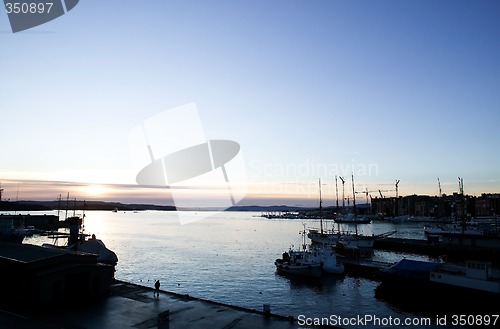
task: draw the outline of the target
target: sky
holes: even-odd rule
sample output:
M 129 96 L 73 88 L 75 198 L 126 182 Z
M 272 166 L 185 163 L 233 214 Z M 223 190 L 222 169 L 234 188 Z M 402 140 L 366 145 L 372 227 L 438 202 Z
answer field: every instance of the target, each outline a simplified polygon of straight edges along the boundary
M 438 177 L 444 194 L 459 192 L 458 177 L 463 178 L 465 194 L 500 193 L 500 5 L 499 1 L 471 0 L 404 1 L 282 0 L 225 1 L 221 0 L 146 1 L 112 0 L 106 1 L 82 1 L 63 16 L 29 30 L 13 33 L 6 13 L 0 11 L 0 181 L 4 199 L 35 199 L 52 200 L 67 193 L 79 199 L 100 199 L 129 202 L 135 201 L 172 204 L 172 192 L 178 190 L 206 205 L 223 187 L 198 189 L 198 180 L 188 186 L 145 186 L 136 182 L 138 171 L 129 136 L 136 126 L 169 110 L 195 105 L 205 140 L 233 140 L 241 146 L 237 157 L 243 164 L 230 179 L 236 179 L 239 204 L 282 204 L 307 206 L 317 204 L 320 178 L 323 199 L 331 203 L 335 197 L 335 176 L 344 178 L 346 191 L 352 191 L 352 176 L 356 192 L 367 191 L 373 196 L 395 196 L 395 182 L 399 180 L 398 195 L 424 194 L 438 195 Z M 195 128 L 168 121 L 156 123 L 166 125 L 162 147 L 181 140 Z M 173 127 L 182 131 L 172 137 Z

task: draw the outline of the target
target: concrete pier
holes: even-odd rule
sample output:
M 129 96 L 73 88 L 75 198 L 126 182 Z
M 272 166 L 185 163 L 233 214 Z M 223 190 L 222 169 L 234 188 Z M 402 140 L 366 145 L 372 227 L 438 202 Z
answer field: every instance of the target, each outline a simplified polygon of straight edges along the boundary
M 357 277 L 362 277 L 367 278 L 373 280 L 377 280 L 381 279 L 383 270 L 388 268 L 394 263 L 382 262 L 375 261 L 368 259 L 347 259 L 349 258 L 343 260 L 344 265 L 345 269 L 345 273 L 350 276 Z
M 463 261 L 467 259 L 488 260 L 493 260 L 495 265 L 499 265 L 497 260 L 500 255 L 500 238 L 496 237 L 477 235 L 479 236 L 469 236 L 458 234 L 444 234 L 441 241 L 437 242 L 433 242 L 425 240 L 397 238 L 386 238 L 375 241 L 374 248 L 380 250 L 392 251 L 409 253 L 427 255 L 436 257 L 446 255 L 449 260 L 459 261 Z
M 184 329 L 193 328 L 288 328 L 297 328 L 297 321 L 293 318 L 272 313 L 272 306 L 261 307 L 260 310 L 249 309 L 196 298 L 164 291 L 160 291 L 159 297 L 155 297 L 153 288 L 149 288 L 121 281 L 117 281 L 112 284 L 109 295 L 92 303 L 76 307 L 68 306 L 63 309 L 46 307 L 38 310 L 20 309 L 9 309 L 8 304 L 0 308 L 0 321 L 2 328 L 30 329 L 61 328 L 77 328 L 81 329 L 129 328 L 141 329 L 154 328 L 180 328 Z

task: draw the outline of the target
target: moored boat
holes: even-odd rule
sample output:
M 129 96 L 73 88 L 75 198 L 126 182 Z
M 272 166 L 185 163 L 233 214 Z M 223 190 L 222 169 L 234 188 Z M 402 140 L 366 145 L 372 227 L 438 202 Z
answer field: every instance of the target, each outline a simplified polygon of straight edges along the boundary
M 301 232 L 303 239 L 302 249 L 296 250 L 291 248 L 282 254 L 282 258 L 274 260 L 276 268 L 279 273 L 310 277 L 320 277 L 323 273 L 332 274 L 340 274 L 344 273 L 344 266 L 339 260 L 333 247 L 328 245 L 312 244 L 306 244 L 306 231 L 305 226 L 302 232 Z
M 382 271 L 382 281 L 375 291 L 375 296 L 382 299 L 391 300 L 399 304 L 423 307 L 425 305 L 417 305 L 417 301 L 426 299 L 430 308 L 445 304 L 456 311 L 475 311 L 487 312 L 492 309 L 496 310 L 500 301 L 500 272 L 492 268 L 491 262 L 475 261 L 467 261 L 465 265 L 440 262 L 422 261 L 404 259 Z
M 467 260 L 465 265 L 451 264 L 445 263 L 431 270 L 429 280 L 449 287 L 462 288 L 473 291 L 490 293 L 500 296 L 500 274 L 498 270 L 493 270 L 491 262 Z
M 295 250 L 291 249 L 283 254 L 281 259 L 276 259 L 275 264 L 276 268 L 279 273 L 307 277 L 320 277 L 322 274 L 322 264 L 315 259 L 313 257 L 311 252 L 306 250 Z
M 36 230 L 32 227 L 26 227 L 28 228 L 20 227 L 14 227 L 14 222 L 11 216 L 0 216 L 0 241 L 18 243 L 22 243 L 25 237 L 30 235 Z
M 116 265 L 118 261 L 117 255 L 111 250 L 106 247 L 102 240 L 96 238 L 94 234 L 90 235 L 83 232 L 82 225 L 85 213 L 82 218 L 75 216 L 68 218 L 67 220 L 70 224 L 71 222 L 69 234 L 61 233 L 60 232 L 49 236 L 55 240 L 54 244 L 45 243 L 41 246 L 48 248 L 60 248 L 97 255 L 97 261 L 105 264 Z M 58 238 L 62 238 L 67 239 L 66 243 L 61 246 L 57 245 Z
M 351 213 L 346 213 L 348 214 L 344 214 L 340 215 L 333 220 L 337 223 L 346 223 L 363 224 L 367 224 L 371 223 L 371 219 L 365 216 L 356 216 L 355 214 Z

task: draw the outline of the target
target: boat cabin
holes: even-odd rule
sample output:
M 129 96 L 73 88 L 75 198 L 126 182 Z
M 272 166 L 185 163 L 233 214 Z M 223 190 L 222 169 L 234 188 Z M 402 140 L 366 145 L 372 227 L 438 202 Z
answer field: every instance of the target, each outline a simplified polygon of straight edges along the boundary
M 466 264 L 466 268 L 465 272 L 467 277 L 472 278 L 483 280 L 487 280 L 492 277 L 492 273 L 491 262 L 477 261 L 467 261 Z

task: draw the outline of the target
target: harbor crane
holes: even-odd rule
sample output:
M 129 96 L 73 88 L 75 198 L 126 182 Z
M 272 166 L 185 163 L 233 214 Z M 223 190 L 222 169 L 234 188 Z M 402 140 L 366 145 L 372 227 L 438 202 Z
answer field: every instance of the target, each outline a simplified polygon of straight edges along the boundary
M 335 176 L 335 181 L 336 197 L 336 210 L 338 213 L 339 208 L 338 195 L 338 191 L 337 176 Z
M 370 193 L 378 192 L 374 190 L 368 190 L 368 189 L 367 187 L 365 191 L 357 191 L 354 193 L 359 194 L 365 194 L 366 198 L 366 202 L 368 203 L 368 197 L 370 194 L 370 199 L 371 197 Z M 377 190 L 379 191 L 381 190 Z
M 345 208 L 345 181 L 343 177 L 339 176 L 339 178 L 342 182 L 342 204 L 344 210 Z
M 377 191 L 382 199 L 384 199 L 385 198 L 382 192 L 389 192 L 393 190 L 380 190 L 382 189 L 376 190 L 368 190 L 368 188 L 367 187 L 365 191 L 357 191 L 354 193 L 359 194 L 365 194 L 366 196 L 367 202 L 368 204 L 368 197 L 369 195 L 372 200 L 371 193 L 376 193 Z

